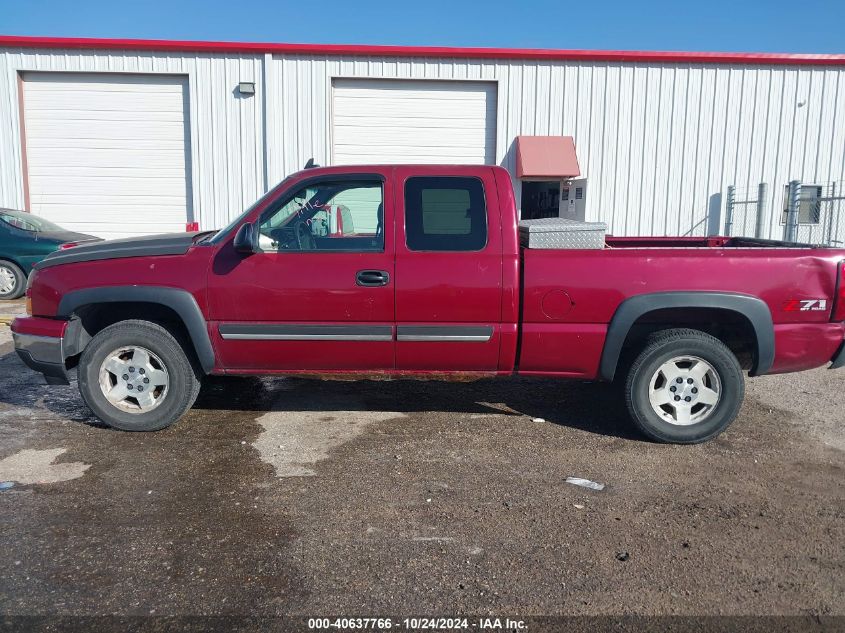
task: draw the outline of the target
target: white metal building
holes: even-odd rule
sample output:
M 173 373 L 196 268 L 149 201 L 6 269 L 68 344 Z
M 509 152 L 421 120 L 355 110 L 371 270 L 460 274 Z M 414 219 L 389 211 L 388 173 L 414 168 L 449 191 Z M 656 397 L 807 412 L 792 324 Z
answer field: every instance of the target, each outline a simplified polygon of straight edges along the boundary
M 769 201 L 763 237 L 781 237 L 784 187 L 792 179 L 825 186 L 845 180 L 845 55 L 770 55 L 557 51 L 58 39 L 0 36 L 0 206 L 28 210 L 75 230 L 109 237 L 222 226 L 278 181 L 313 157 L 317 163 L 426 162 L 503 164 L 511 172 L 523 210 L 560 212 L 570 203 L 589 220 L 603 220 L 618 235 L 679 235 L 718 232 L 724 227 L 724 191 L 733 184 L 741 196 L 767 182 Z M 521 173 L 517 136 L 573 137 L 578 173 Z

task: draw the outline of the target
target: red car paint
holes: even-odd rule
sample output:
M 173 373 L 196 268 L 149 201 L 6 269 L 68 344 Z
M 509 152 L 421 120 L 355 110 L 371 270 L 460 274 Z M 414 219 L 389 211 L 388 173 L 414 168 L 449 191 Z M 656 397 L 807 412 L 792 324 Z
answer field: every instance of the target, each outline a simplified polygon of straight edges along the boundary
M 53 338 L 60 338 L 64 336 L 68 323 L 67 321 L 48 318 L 31 317 L 29 318 L 18 318 L 13 321 L 11 327 L 13 332 Z
M 540 250 L 519 248 L 516 210 L 510 175 L 500 167 L 464 166 L 357 166 L 308 169 L 291 176 L 259 202 L 240 223 L 254 222 L 272 202 L 307 178 L 345 174 L 375 174 L 384 178 L 384 252 L 292 252 L 239 254 L 232 245 L 237 226 L 219 244 L 193 244 L 184 255 L 146 256 L 55 265 L 36 272 L 31 279 L 30 295 L 34 317 L 16 319 L 14 332 L 61 337 L 64 321 L 55 320 L 62 297 L 75 290 L 115 286 L 158 286 L 188 291 L 202 312 L 214 352 L 214 373 L 248 374 L 299 373 L 451 377 L 519 374 L 590 379 L 600 377 L 600 365 L 612 319 L 626 298 L 669 292 L 728 293 L 759 298 L 769 308 L 774 329 L 775 355 L 768 374 L 802 370 L 829 364 L 843 349 L 842 292 L 843 250 L 807 247 L 731 246 L 730 238 L 608 238 L 605 250 Z M 411 176 L 460 176 L 481 179 L 486 199 L 488 236 L 485 248 L 475 252 L 425 252 L 408 250 L 405 238 L 404 182 Z M 378 326 L 388 333 L 387 340 L 243 340 L 222 337 L 220 327 L 229 324 Z M 434 325 L 493 328 L 486 341 L 401 341 L 396 328 Z M 381 288 L 356 286 L 356 273 L 364 268 L 389 272 L 390 282 Z M 803 310 L 785 309 L 803 301 L 824 309 Z

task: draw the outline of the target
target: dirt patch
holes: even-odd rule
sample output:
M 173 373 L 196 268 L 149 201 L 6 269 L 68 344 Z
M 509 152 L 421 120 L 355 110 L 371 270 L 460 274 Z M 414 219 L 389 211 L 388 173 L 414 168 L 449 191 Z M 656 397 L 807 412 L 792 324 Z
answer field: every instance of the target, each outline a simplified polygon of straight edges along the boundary
M 91 465 L 79 462 L 61 463 L 55 463 L 58 457 L 67 452 L 66 448 L 40 450 L 26 449 L 0 460 L 0 481 L 11 481 L 21 484 L 47 484 L 71 480 L 82 476 Z
M 298 410 L 298 407 L 313 407 L 313 402 L 299 394 L 288 392 L 275 403 L 272 411 L 261 416 L 257 422 L 264 430 L 253 443 L 263 461 L 273 466 L 277 477 L 311 476 L 316 474 L 314 466 L 317 462 L 327 459 L 333 449 L 352 440 L 366 431 L 368 426 L 378 422 L 400 417 L 407 417 L 404 413 L 377 411 L 368 411 L 361 401 L 354 398 L 337 398 L 329 402 L 321 401 L 321 405 L 329 411 L 316 411 Z

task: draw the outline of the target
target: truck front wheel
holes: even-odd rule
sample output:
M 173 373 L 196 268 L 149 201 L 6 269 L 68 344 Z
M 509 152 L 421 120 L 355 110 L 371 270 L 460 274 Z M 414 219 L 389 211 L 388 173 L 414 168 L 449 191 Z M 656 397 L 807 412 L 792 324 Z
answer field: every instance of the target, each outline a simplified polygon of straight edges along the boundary
M 128 431 L 155 431 L 166 427 L 178 420 L 193 404 L 199 392 L 200 383 L 195 371 L 182 346 L 168 330 L 155 323 L 139 320 L 129 320 L 117 323 L 105 328 L 94 336 L 81 356 L 78 369 L 79 390 L 84 400 L 98 418 L 113 428 Z
M 626 402 L 634 423 L 648 437 L 661 442 L 687 444 L 704 442 L 716 436 L 729 426 L 737 416 L 744 397 L 745 385 L 741 367 L 734 354 L 719 340 L 701 331 L 690 329 L 672 329 L 658 332 L 652 335 L 630 368 L 625 387 Z

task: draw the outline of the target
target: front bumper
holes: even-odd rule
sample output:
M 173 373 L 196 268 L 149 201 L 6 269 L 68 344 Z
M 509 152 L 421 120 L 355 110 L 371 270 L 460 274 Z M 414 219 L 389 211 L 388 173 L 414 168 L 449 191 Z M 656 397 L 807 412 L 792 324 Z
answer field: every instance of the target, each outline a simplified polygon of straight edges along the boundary
M 837 369 L 845 367 L 845 341 L 840 348 L 836 355 L 833 359 L 831 364 L 830 369 Z
M 69 384 L 69 380 L 66 367 L 65 332 L 68 322 L 29 317 L 15 319 L 12 324 L 12 333 L 16 351 L 23 362 L 32 369 L 43 374 L 48 384 Z

